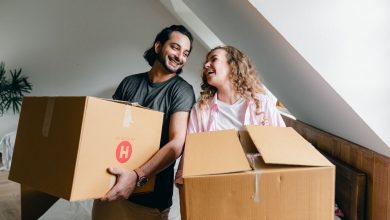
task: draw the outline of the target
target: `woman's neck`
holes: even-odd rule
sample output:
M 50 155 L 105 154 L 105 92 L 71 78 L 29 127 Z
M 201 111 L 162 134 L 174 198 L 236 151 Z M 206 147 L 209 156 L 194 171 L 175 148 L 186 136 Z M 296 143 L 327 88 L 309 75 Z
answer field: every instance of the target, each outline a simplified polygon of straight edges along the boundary
M 220 101 L 230 105 L 234 104 L 241 96 L 232 88 L 219 88 L 221 89 L 217 89 L 217 99 Z

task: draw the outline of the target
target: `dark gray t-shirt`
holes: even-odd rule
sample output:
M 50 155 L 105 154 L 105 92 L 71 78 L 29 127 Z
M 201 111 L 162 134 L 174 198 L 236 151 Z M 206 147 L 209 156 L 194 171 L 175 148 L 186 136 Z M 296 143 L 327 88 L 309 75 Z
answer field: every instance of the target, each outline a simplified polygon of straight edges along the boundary
M 128 76 L 121 82 L 113 96 L 113 99 L 132 102 L 136 102 L 145 107 L 153 109 L 164 113 L 162 132 L 161 137 L 160 148 L 164 146 L 169 140 L 169 122 L 172 114 L 179 111 L 189 112 L 195 102 L 195 96 L 192 86 L 179 76 L 177 75 L 164 82 L 158 83 L 154 83 L 150 82 L 147 72 Z M 172 204 L 173 184 L 174 164 L 173 164 L 158 174 L 157 174 L 154 192 L 130 196 L 129 200 L 138 204 L 154 208 L 164 209 L 170 207 Z

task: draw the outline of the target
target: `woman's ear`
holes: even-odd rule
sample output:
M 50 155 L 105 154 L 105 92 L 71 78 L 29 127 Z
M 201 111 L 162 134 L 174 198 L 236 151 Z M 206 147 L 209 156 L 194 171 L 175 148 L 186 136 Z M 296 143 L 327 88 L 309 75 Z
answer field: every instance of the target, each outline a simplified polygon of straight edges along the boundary
M 154 45 L 154 50 L 157 55 L 160 51 L 161 49 L 161 44 L 158 40 Z

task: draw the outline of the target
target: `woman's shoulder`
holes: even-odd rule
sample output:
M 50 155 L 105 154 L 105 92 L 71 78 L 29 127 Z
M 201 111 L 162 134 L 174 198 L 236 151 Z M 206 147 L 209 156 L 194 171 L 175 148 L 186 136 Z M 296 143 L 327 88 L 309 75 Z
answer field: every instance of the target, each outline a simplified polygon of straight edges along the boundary
M 268 102 L 266 103 L 272 102 L 270 103 L 275 102 L 276 104 L 276 99 L 274 102 L 274 98 L 269 95 L 270 94 L 264 93 L 256 93 L 256 98 L 261 102 Z
M 201 101 L 199 98 L 193 106 L 193 109 L 200 110 L 201 108 Z M 202 108 L 207 107 L 208 107 L 208 105 L 206 105 Z
M 206 112 L 210 110 L 210 106 L 213 106 L 214 103 L 213 98 L 210 98 L 210 99 L 206 101 L 208 102 L 203 105 L 205 106 L 202 106 L 202 103 L 200 99 L 198 99 L 196 103 L 193 105 L 192 109 L 195 111 L 201 112 L 206 111 Z
M 256 96 L 259 101 L 260 101 L 260 105 L 263 112 L 264 111 L 269 110 L 270 107 L 272 110 L 272 106 L 276 106 L 276 98 L 275 98 L 270 95 L 266 93 L 257 93 Z

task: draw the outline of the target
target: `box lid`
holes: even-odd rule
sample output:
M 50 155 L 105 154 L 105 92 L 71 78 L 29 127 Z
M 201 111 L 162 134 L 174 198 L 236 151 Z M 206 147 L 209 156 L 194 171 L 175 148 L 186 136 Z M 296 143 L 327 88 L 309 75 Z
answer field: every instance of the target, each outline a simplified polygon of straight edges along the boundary
M 244 153 L 237 134 L 237 131 L 233 130 L 224 130 L 222 131 L 216 131 L 199 133 L 189 134 L 187 136 L 184 155 L 183 177 L 190 176 L 216 174 L 238 172 L 252 170 Z
M 265 163 L 274 164 L 298 165 L 309 166 L 334 166 L 329 161 L 291 127 L 267 127 L 263 126 L 247 125 L 246 128 L 252 140 L 262 157 Z

